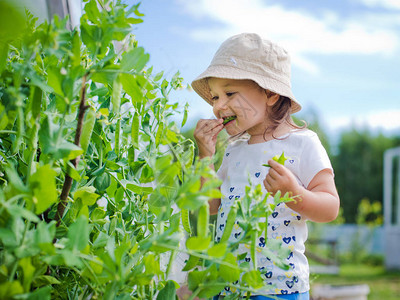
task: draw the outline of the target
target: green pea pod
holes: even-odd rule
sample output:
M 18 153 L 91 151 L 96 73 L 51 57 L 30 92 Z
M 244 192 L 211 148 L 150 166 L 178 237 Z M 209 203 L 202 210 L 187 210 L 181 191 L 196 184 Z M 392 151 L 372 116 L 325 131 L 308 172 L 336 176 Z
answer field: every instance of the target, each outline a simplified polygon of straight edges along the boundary
M 113 217 L 110 222 L 109 230 L 108 234 L 111 235 L 113 235 L 115 231 L 117 224 L 117 218 L 115 217 Z
M 254 230 L 251 234 L 251 257 L 253 264 L 253 269 L 256 270 L 257 270 L 257 266 L 256 249 L 256 243 L 257 235 L 255 231 Z
M 139 147 L 139 116 L 137 112 L 136 112 L 133 117 L 132 119 L 131 130 L 131 138 L 132 144 L 135 149 L 138 149 Z
M 155 141 L 157 147 L 159 145 L 164 132 L 164 123 L 161 123 L 160 121 L 159 126 L 156 134 Z
M 226 223 L 224 231 L 221 238 L 220 243 L 224 243 L 224 242 L 228 241 L 229 238 L 234 226 L 237 214 L 237 206 L 235 205 L 233 206 L 232 206 L 229 212 Z
M 284 165 L 285 161 L 289 158 L 285 157 L 284 152 L 281 153 L 283 154 L 279 155 L 281 156 L 275 155 L 272 159 L 275 161 L 281 164 L 282 165 Z M 268 164 L 263 164 L 262 166 L 268 167 L 272 167 Z
M 88 147 L 96 120 L 96 112 L 93 108 L 89 108 L 86 114 L 83 126 L 80 143 L 81 144 L 81 148 L 86 152 Z
M 119 114 L 120 110 L 121 101 L 122 85 L 121 81 L 120 80 L 118 76 L 114 81 L 113 84 L 113 88 L 112 93 L 111 102 L 113 106 L 113 110 L 115 114 Z
M 207 202 L 202 206 L 200 207 L 198 215 L 197 224 L 197 236 L 202 237 L 207 237 L 208 235 L 209 215 L 209 206 Z
M 182 209 L 181 212 L 181 216 L 183 228 L 191 235 L 192 232 L 191 231 L 189 215 L 189 211 L 186 209 Z

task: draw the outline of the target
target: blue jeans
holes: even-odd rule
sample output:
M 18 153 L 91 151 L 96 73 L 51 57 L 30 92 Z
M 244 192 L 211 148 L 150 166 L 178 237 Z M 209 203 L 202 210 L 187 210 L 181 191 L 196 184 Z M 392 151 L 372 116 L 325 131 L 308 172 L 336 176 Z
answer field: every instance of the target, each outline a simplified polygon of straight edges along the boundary
M 249 297 L 251 298 L 249 299 L 256 300 L 268 300 L 272 299 L 293 300 L 308 300 L 310 299 L 309 295 L 309 291 L 304 293 L 293 294 L 287 295 L 271 295 L 271 297 L 259 295 Z M 213 300 L 218 300 L 219 298 L 219 296 L 215 296 L 214 295 Z

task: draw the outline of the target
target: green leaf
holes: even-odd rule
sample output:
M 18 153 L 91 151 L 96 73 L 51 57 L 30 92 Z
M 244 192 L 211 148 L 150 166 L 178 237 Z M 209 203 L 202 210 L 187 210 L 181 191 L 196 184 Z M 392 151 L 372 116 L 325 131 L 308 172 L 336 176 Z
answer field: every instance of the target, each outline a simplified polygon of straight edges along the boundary
M 104 248 L 107 244 L 110 238 L 111 237 L 107 234 L 101 231 L 93 243 L 92 247 L 93 249 L 100 248 Z
M 59 280 L 52 276 L 46 275 L 38 275 L 40 276 L 36 276 L 33 281 L 33 286 L 38 287 L 55 284 L 61 284 L 61 282 Z
M 5 166 L 5 169 L 7 176 L 9 184 L 14 187 L 17 191 L 22 192 L 28 193 L 28 189 L 25 185 L 21 179 L 19 175 L 12 164 L 10 164 Z
M 41 222 L 38 224 L 34 234 L 34 239 L 36 244 L 37 243 L 40 247 L 42 244 L 46 244 L 51 243 L 52 245 L 52 242 L 55 236 L 56 230 L 55 221 L 52 222 L 48 224 L 44 222 Z
M 7 63 L 8 51 L 8 44 L 1 41 L 0 42 L 0 74 L 2 73 L 5 68 Z
M 21 258 L 18 264 L 22 268 L 23 272 L 23 287 L 25 291 L 26 292 L 30 291 L 31 283 L 33 279 L 34 274 L 36 269 L 35 268 L 32 264 L 31 261 L 31 257 L 23 257 L 25 258 Z
M 77 181 L 81 180 L 81 177 L 79 173 L 71 162 L 72 161 L 68 160 L 66 166 L 67 164 L 66 170 L 65 170 L 68 175 L 73 179 Z
M 166 284 L 163 289 L 161 289 L 157 296 L 156 300 L 176 300 L 176 290 L 175 285 L 173 281 L 169 280 Z
M 14 205 L 7 207 L 7 211 L 12 215 L 20 216 L 24 218 L 29 221 L 36 223 L 40 222 L 40 219 L 32 212 L 20 206 Z
M 195 236 L 187 239 L 186 243 L 186 247 L 190 250 L 198 251 L 202 251 L 206 250 L 209 246 L 211 241 L 211 238 L 209 237 L 201 237 Z
M 204 283 L 206 277 L 208 272 L 208 270 L 198 271 L 199 270 L 195 270 L 191 272 L 190 272 L 188 276 L 188 285 L 189 289 L 193 291 L 197 288 L 199 284 Z
M 82 204 L 86 205 L 90 205 L 88 206 L 95 204 L 97 199 L 101 196 L 95 193 L 95 191 L 96 189 L 94 187 L 90 186 L 84 186 L 75 191 L 75 192 L 73 195 L 73 197 L 75 201 L 79 199 L 79 197 L 82 201 Z
M 8 42 L 13 40 L 19 37 L 23 32 L 26 21 L 24 17 L 24 13 L 20 6 L 14 3 L 14 1 L 0 1 L 0 44 Z
M 219 274 L 219 276 L 223 278 L 226 282 L 234 282 L 240 279 L 240 271 L 237 265 L 237 261 L 235 256 L 231 253 L 228 253 L 224 260 L 223 261 L 233 266 L 229 266 L 222 264 L 220 265 Z
M 47 286 L 37 289 L 31 293 L 29 295 L 27 299 L 30 300 L 51 300 L 51 295 L 52 287 L 50 286 Z
M 84 9 L 86 14 L 88 18 L 93 24 L 97 24 L 100 25 L 99 18 L 100 20 L 101 16 L 100 12 L 98 8 L 97 1 L 93 0 L 91 0 L 85 5 Z
M 153 80 L 156 82 L 160 80 L 163 76 L 164 75 L 164 71 L 162 71 L 158 73 L 154 76 Z
M 7 282 L 0 283 L 0 299 L 12 299 L 14 295 L 22 294 L 24 291 L 22 286 L 20 282 L 18 281 L 5 281 Z
M 79 251 L 83 250 L 86 246 L 88 242 L 90 230 L 87 219 L 86 217 L 81 215 L 76 220 L 72 225 L 70 225 L 68 232 L 68 248 L 72 250 L 72 251 L 76 250 Z
M 200 260 L 200 258 L 196 256 L 192 255 L 191 255 L 187 261 L 186 264 L 182 270 L 183 271 L 189 271 L 195 267 L 196 267 L 198 263 Z
M 4 106 L 0 103 L 0 117 L 1 115 L 0 122 L 0 130 L 3 130 L 8 124 L 8 118 L 7 113 Z
M 227 247 L 227 244 L 225 243 L 218 243 L 220 244 L 216 244 L 207 250 L 208 255 L 212 257 L 221 257 L 225 255 Z
M 249 286 L 256 289 L 263 287 L 263 280 L 262 280 L 260 272 L 257 270 L 252 270 L 247 272 L 243 275 L 242 280 Z
M 52 169 L 50 165 L 45 165 L 38 168 L 36 172 L 30 177 L 29 181 L 29 185 L 33 195 L 32 196 L 33 203 L 35 204 L 35 213 L 40 214 L 42 213 L 53 204 L 57 202 L 58 195 L 56 185 L 56 171 Z
M 62 80 L 64 76 L 62 76 L 59 68 L 51 67 L 47 70 L 48 75 L 47 80 L 48 78 L 47 84 L 51 87 L 53 88 L 54 92 L 60 96 L 64 96 L 64 93 L 62 87 Z
M 126 185 L 126 188 L 130 190 L 136 194 L 142 195 L 145 194 L 151 194 L 153 192 L 153 188 L 151 187 L 143 187 L 133 184 L 130 183 Z
M 65 159 L 70 160 L 78 156 L 83 153 L 82 149 L 74 144 L 63 139 L 58 133 L 60 129 L 60 125 L 53 123 L 52 117 L 46 116 L 42 122 L 39 132 L 39 140 L 41 147 L 42 152 L 46 154 L 52 154 L 54 157 L 54 159 Z
M 102 192 L 104 191 L 110 186 L 111 182 L 110 176 L 109 174 L 104 172 L 104 173 L 96 177 L 95 182 L 94 180 L 94 185 L 97 189 L 98 191 Z
M 104 219 L 106 215 L 106 213 L 102 208 L 98 207 L 92 211 L 90 216 L 92 221 L 95 223 L 102 225 L 104 225 L 107 221 Z
M 136 104 L 139 103 L 143 102 L 143 94 L 142 89 L 138 84 L 136 77 L 133 75 L 124 73 L 120 75 L 121 82 L 123 86 L 123 88 L 126 92 L 131 98 L 132 102 L 132 103 L 136 108 Z
M 127 52 L 122 55 L 121 63 L 121 70 L 124 71 L 129 71 L 133 69 L 138 72 L 142 71 L 142 70 L 145 66 L 149 60 L 150 57 L 149 54 L 145 54 L 144 48 L 140 47 L 137 47 Z

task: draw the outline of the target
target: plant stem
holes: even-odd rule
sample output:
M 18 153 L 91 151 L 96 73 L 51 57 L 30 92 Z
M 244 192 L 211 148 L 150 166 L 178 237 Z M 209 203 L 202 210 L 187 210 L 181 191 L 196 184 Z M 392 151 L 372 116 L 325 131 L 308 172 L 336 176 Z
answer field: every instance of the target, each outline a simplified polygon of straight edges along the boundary
M 168 265 L 166 271 L 165 276 L 166 281 L 168 277 L 172 266 L 175 258 L 176 256 L 176 251 L 174 250 L 172 250 L 170 256 Z
M 191 295 L 188 299 L 188 300 L 192 300 L 200 293 L 201 289 L 199 288 L 197 288 Z
M 106 170 L 107 173 L 114 178 L 117 182 L 118 183 L 120 184 L 124 191 L 126 196 L 128 197 L 131 202 L 132 200 L 132 199 L 128 192 L 128 191 L 117 177 L 118 176 L 116 176 L 112 173 Z
M 82 130 L 85 112 L 89 106 L 85 106 L 86 85 L 87 75 L 85 74 L 82 81 L 80 102 L 78 114 L 78 122 L 76 130 L 75 139 L 74 144 L 79 147 Z M 72 184 L 73 179 L 67 174 L 66 174 L 61 194 L 59 203 L 57 207 L 57 211 L 55 219 L 57 224 L 56 223 L 57 228 L 61 223 L 61 220 L 63 216 L 66 207 L 68 203 L 68 197 Z M 78 157 L 70 161 L 75 168 L 77 166 L 79 157 Z

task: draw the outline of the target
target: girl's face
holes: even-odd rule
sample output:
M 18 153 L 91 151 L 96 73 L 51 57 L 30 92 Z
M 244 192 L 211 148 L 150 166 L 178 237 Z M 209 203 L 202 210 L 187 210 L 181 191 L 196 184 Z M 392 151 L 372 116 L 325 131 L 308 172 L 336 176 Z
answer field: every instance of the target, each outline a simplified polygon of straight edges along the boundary
M 263 135 L 268 125 L 268 106 L 272 105 L 279 99 L 279 95 L 275 94 L 269 98 L 265 91 L 254 82 L 250 80 L 239 80 L 216 78 L 210 78 L 208 81 L 213 103 L 213 112 L 217 118 L 236 117 L 224 126 L 229 135 L 235 135 L 246 131 L 251 135 Z

